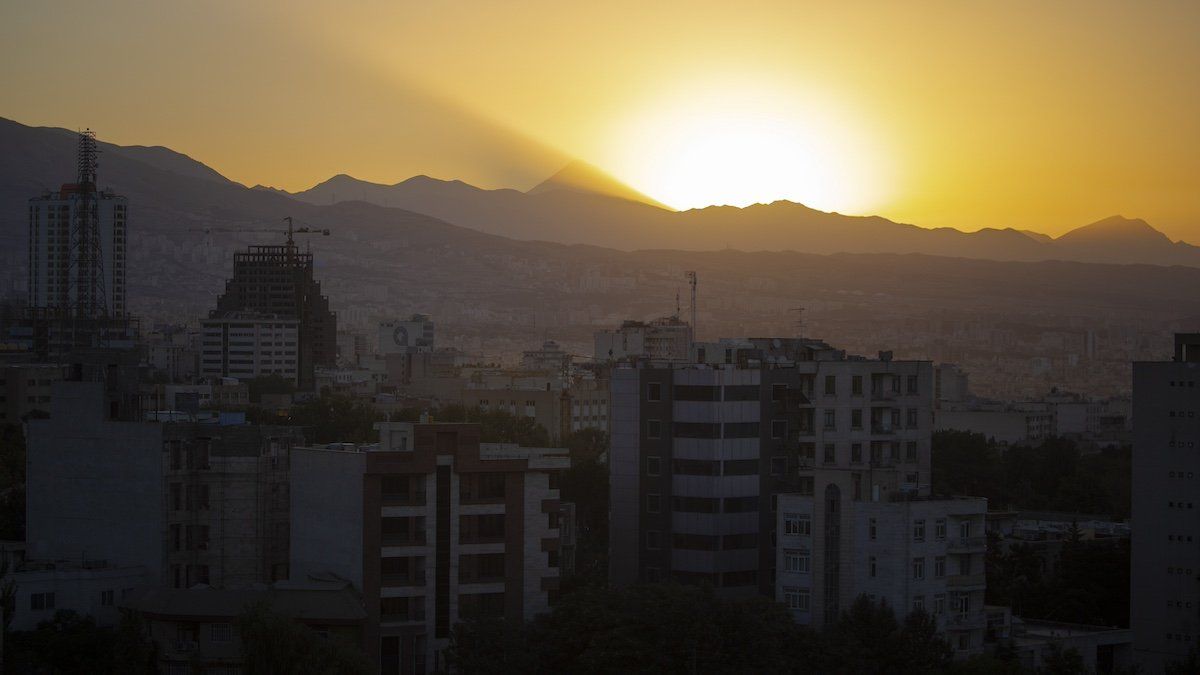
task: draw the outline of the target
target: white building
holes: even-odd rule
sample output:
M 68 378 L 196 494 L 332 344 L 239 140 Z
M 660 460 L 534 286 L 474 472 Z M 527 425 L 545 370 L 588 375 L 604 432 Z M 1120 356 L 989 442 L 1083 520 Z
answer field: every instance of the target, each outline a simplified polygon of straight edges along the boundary
M 829 625 L 860 595 L 891 606 L 900 620 L 916 609 L 930 613 L 960 658 L 981 652 L 983 646 L 985 623 L 984 600 L 986 581 L 984 565 L 986 498 L 934 498 L 894 493 L 887 499 L 880 499 L 874 491 L 865 499 L 847 499 L 846 482 L 836 471 L 818 471 L 818 496 L 789 494 L 778 496 L 776 567 L 776 599 L 785 604 L 799 623 L 821 628 Z
M 276 375 L 299 384 L 298 348 L 299 320 L 255 313 L 233 313 L 226 316 L 201 320 L 202 332 L 200 363 L 200 377 L 213 379 L 224 377 L 247 379 Z
M 75 309 L 80 301 L 79 292 L 92 293 L 103 306 L 86 310 L 91 316 L 125 316 L 126 310 L 127 199 L 107 191 L 98 190 L 95 181 L 95 138 L 89 134 L 80 134 L 80 163 L 82 172 L 77 183 L 63 184 L 60 190 L 29 200 L 28 288 L 30 306 L 40 308 Z M 80 227 L 89 208 L 94 215 L 85 229 Z M 90 160 L 85 162 L 85 146 L 90 148 Z
M 435 325 L 430 316 L 422 314 L 414 314 L 407 320 L 381 322 L 378 327 L 378 353 L 382 355 L 395 354 L 407 354 L 432 351 L 435 345 Z
M 598 362 L 617 361 L 629 358 L 648 358 L 654 360 L 685 362 L 691 360 L 692 327 L 676 317 L 663 317 L 649 322 L 625 321 L 619 329 L 598 331 L 594 335 L 594 357 Z
M 1200 334 L 1176 334 L 1174 361 L 1133 363 L 1133 399 L 1134 439 L 1132 477 L 1132 516 L 1135 528 L 1131 554 L 1131 627 L 1134 632 L 1135 660 L 1148 672 L 1161 672 L 1164 663 L 1185 658 L 1200 638 L 1200 545 L 1200 518 L 1200 453 Z

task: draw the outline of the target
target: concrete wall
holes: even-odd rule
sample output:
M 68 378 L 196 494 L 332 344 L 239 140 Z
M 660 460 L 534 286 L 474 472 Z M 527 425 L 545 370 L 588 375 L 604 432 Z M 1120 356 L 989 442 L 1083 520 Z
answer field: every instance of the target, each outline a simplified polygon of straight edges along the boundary
M 311 575 L 333 573 L 349 581 L 358 589 L 363 589 L 363 550 L 362 529 L 363 517 L 363 476 L 366 464 L 366 454 L 306 448 L 293 448 L 291 452 L 291 537 L 290 571 L 292 580 L 301 580 Z

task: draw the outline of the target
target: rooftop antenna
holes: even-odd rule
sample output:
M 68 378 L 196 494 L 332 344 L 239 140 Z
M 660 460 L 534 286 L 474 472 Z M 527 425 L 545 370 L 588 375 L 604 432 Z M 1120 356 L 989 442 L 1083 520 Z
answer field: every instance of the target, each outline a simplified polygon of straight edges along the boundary
M 695 334 L 697 317 L 697 273 L 694 271 L 686 271 L 685 275 L 690 285 L 691 299 L 690 314 L 691 312 L 691 325 L 694 337 Z
M 801 306 L 790 308 L 790 311 L 796 313 L 795 328 L 797 338 L 803 338 L 804 328 L 804 320 L 803 315 L 806 308 Z
M 680 297 L 680 293 L 678 287 L 675 296 L 675 318 L 679 319 L 681 312 Z

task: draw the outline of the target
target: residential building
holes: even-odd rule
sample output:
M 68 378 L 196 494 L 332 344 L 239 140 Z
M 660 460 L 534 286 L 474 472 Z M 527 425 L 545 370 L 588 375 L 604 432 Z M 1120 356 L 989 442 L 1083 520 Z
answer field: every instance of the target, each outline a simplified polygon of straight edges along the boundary
M 696 346 L 697 364 L 644 361 L 612 369 L 610 417 L 610 580 L 617 585 L 665 579 L 711 583 L 722 595 L 775 595 L 776 548 L 770 536 L 776 524 L 775 497 L 785 492 L 818 497 L 816 470 L 839 470 L 845 477 L 845 499 L 889 499 L 894 492 L 928 495 L 932 417 L 932 367 L 926 361 L 895 361 L 885 352 L 879 360 L 851 357 L 818 340 L 757 338 Z
M 28 287 L 30 308 L 50 310 L 83 319 L 124 316 L 126 312 L 126 265 L 128 203 L 126 198 L 98 188 L 96 169 L 97 150 L 95 136 L 91 131 L 79 133 L 76 182 L 62 185 L 61 189 L 29 200 Z
M 775 595 L 800 623 L 818 628 L 829 627 L 860 595 L 889 604 L 900 618 L 917 609 L 931 614 L 959 658 L 982 652 L 985 633 L 985 516 L 988 504 L 984 498 L 936 498 L 895 490 L 885 499 L 874 490 L 855 498 L 847 470 L 817 470 L 816 495 L 785 494 L 778 497 Z
M 290 530 L 288 486 L 289 451 L 304 440 L 298 427 L 172 423 L 163 426 L 163 493 L 165 497 L 166 537 L 166 563 L 164 584 L 174 588 L 189 588 L 197 584 L 226 588 L 243 588 L 288 578 L 289 540 Z
M 218 317 L 201 320 L 202 336 L 199 375 L 207 379 L 232 378 L 246 380 L 270 376 L 277 376 L 298 385 L 301 378 L 301 348 L 299 344 L 301 328 L 299 319 L 248 312 L 228 312 Z
M 617 361 L 634 358 L 679 362 L 688 362 L 691 358 L 691 344 L 693 340 L 693 328 L 676 316 L 659 318 L 649 322 L 635 321 L 625 321 L 619 329 L 599 331 L 594 334 L 594 359 L 599 362 Z
M 434 351 L 435 343 L 435 325 L 430 316 L 423 314 L 413 314 L 408 320 L 402 320 L 381 322 L 378 327 L 378 351 L 379 355 L 402 354 L 409 354 Z
M 361 588 L 367 610 L 366 649 L 384 674 L 424 673 L 445 667 L 441 657 L 455 623 L 469 616 L 498 616 L 523 621 L 548 610 L 558 588 L 564 559 L 562 514 L 571 512 L 559 502 L 558 474 L 570 466 L 565 450 L 480 443 L 478 425 L 381 423 L 379 445 L 293 448 L 291 456 L 291 573 L 293 579 L 334 574 Z
M 48 414 L 50 410 L 53 384 L 63 379 L 67 368 L 59 364 L 0 364 L 0 424 L 20 424 L 23 419 L 32 414 Z
M 305 580 L 301 582 L 277 582 L 267 587 L 235 590 L 200 587 L 192 589 L 173 589 L 149 586 L 135 589 L 119 602 L 120 609 L 141 617 L 145 636 L 155 644 L 158 670 L 163 673 L 240 673 L 247 666 L 237 623 L 249 608 L 261 605 L 269 612 L 287 617 L 314 630 L 320 639 L 341 641 L 356 648 L 361 648 L 366 613 L 359 594 L 343 580 Z
M 1168 661 L 1184 659 L 1200 638 L 1200 554 L 1197 512 L 1200 504 L 1200 387 L 1200 333 L 1176 334 L 1173 360 L 1133 363 L 1133 404 L 1134 438 L 1132 474 L 1132 521 L 1137 525 L 1131 552 L 1131 626 L 1134 632 L 1135 659 L 1147 671 L 1159 672 Z

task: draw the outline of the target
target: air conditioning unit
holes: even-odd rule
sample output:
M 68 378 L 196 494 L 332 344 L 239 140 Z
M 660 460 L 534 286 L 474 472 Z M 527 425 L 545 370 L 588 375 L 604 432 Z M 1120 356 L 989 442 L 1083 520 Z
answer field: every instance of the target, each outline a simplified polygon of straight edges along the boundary
M 175 651 L 182 653 L 189 653 L 195 651 L 197 648 L 197 642 L 189 640 L 180 640 L 175 643 Z

